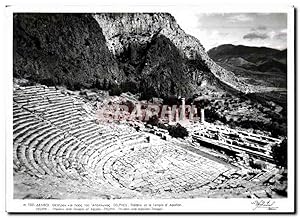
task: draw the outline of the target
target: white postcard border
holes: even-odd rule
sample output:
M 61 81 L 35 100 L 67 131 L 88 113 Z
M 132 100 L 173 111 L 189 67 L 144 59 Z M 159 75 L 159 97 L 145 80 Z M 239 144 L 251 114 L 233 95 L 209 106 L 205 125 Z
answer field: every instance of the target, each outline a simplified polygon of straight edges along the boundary
M 293 6 L 281 5 L 224 5 L 221 7 L 205 4 L 205 5 L 169 6 L 138 6 L 134 5 L 130 6 L 126 5 L 102 6 L 101 5 L 77 6 L 37 5 L 15 6 L 8 6 L 5 11 L 5 23 L 6 27 L 5 38 L 5 50 L 7 55 L 5 58 L 5 71 L 2 75 L 6 85 L 6 97 L 5 101 L 6 107 L 6 212 L 62 212 L 55 210 L 40 211 L 35 207 L 27 206 L 31 203 L 50 204 L 60 204 L 64 203 L 73 204 L 79 203 L 84 205 L 96 203 L 116 205 L 127 204 L 147 204 L 152 206 L 162 204 L 162 210 L 122 210 L 109 210 L 95 211 L 87 210 L 70 212 L 81 212 L 114 213 L 118 212 L 123 213 L 129 212 L 148 213 L 169 213 L 174 212 L 178 213 L 182 212 L 189 213 L 270 213 L 289 213 L 294 212 L 295 192 L 294 188 L 295 178 L 295 103 L 295 88 L 294 84 L 295 80 L 294 73 L 294 10 Z M 13 49 L 12 42 L 13 36 L 12 19 L 13 13 L 24 12 L 49 12 L 53 13 L 60 12 L 67 12 L 71 13 L 75 12 L 82 13 L 107 12 L 170 12 L 179 10 L 182 11 L 190 11 L 190 10 L 207 13 L 234 12 L 244 13 L 248 12 L 269 13 L 281 12 L 282 13 L 288 13 L 288 117 L 288 197 L 283 199 L 271 199 L 279 209 L 271 211 L 260 209 L 254 210 L 253 199 L 209 199 L 205 198 L 185 199 L 155 199 L 137 200 L 133 199 L 127 200 L 105 200 L 101 199 L 97 200 L 33 200 L 27 199 L 25 200 L 13 199 L 13 133 L 12 122 L 13 116 L 12 111 L 12 89 Z M 169 207 L 170 204 L 179 205 L 183 206 Z

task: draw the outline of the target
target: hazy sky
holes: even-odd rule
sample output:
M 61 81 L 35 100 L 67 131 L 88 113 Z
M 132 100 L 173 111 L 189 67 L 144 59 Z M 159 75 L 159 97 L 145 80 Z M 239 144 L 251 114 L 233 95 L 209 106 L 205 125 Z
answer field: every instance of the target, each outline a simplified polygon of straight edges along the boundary
M 287 46 L 287 14 L 283 13 L 206 13 L 184 12 L 171 13 L 175 18 L 177 22 L 185 32 L 198 38 L 205 48 L 207 50 L 222 44 L 227 44 L 270 47 L 278 49 L 285 49 Z

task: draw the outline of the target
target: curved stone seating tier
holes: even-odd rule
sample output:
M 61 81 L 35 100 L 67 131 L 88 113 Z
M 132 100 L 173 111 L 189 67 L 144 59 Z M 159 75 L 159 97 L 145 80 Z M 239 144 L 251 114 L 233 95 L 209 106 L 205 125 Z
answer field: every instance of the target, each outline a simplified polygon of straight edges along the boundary
M 58 118 L 60 118 L 67 115 L 74 114 L 72 113 L 76 112 L 76 108 L 75 110 L 74 107 L 71 107 L 67 109 L 65 108 L 61 108 L 61 109 L 51 113 L 47 112 L 49 111 L 45 112 L 44 118 L 47 119 L 54 120 Z
M 83 123 L 85 123 L 85 121 L 81 119 L 77 118 L 75 119 L 73 119 L 67 123 L 64 123 L 60 124 L 60 128 L 61 128 L 67 131 L 70 131 L 78 128 L 78 124 L 79 125 Z
M 93 154 L 90 156 L 93 156 L 89 158 L 87 164 L 90 167 L 92 167 L 98 171 L 97 169 L 103 170 L 103 164 L 104 164 L 106 159 L 104 158 L 108 158 L 111 156 L 116 152 L 117 154 L 133 148 L 134 145 L 139 145 L 139 144 L 144 142 L 144 138 L 143 137 L 139 137 L 142 139 L 139 142 L 137 139 L 136 143 L 132 143 L 131 146 L 127 145 L 125 145 L 123 141 L 117 140 L 115 142 L 109 143 L 111 142 L 106 143 L 105 147 L 103 147 L 100 149 L 96 149 L 97 151 L 97 155 Z
M 17 143 L 13 143 L 13 161 L 14 165 L 19 166 L 20 164 L 18 160 L 17 151 L 19 145 Z
M 79 120 L 83 121 L 83 119 L 81 115 L 77 113 L 77 114 L 72 115 L 65 117 L 63 118 L 65 119 L 61 119 L 58 121 L 53 122 L 53 124 L 63 129 L 63 128 L 67 122 L 68 123 L 71 124 L 73 122 Z
M 35 123 L 37 121 L 33 119 L 36 117 L 32 116 L 27 116 L 26 118 L 22 117 L 23 118 L 18 118 L 13 120 L 14 124 L 13 125 L 14 130 L 17 130 L 19 128 L 24 128 L 24 127 Z
M 54 112 L 59 111 L 64 108 L 73 107 L 79 108 L 81 106 L 76 104 L 75 104 L 73 100 L 73 99 L 66 98 L 68 99 L 63 99 L 63 101 L 61 101 L 49 104 L 51 107 L 52 108 L 48 108 L 47 112 L 51 113 Z
M 58 124 L 62 124 L 62 123 L 70 121 L 72 119 L 74 119 L 74 117 L 82 115 L 77 111 L 73 112 L 75 113 L 70 113 L 66 115 L 62 116 L 60 116 L 52 118 L 48 118 L 48 120 L 57 125 Z
M 21 108 L 17 107 L 19 108 L 14 108 L 13 115 L 14 119 L 16 120 L 20 118 L 21 119 L 26 116 L 31 116 L 31 113 L 26 111 L 22 110 L 22 108 Z
M 57 142 L 55 143 L 54 144 L 49 150 L 48 152 L 50 156 L 58 156 L 58 152 L 64 145 L 65 144 L 66 144 L 71 141 L 71 137 L 65 137 L 65 136 L 57 140 Z
M 112 138 L 112 140 L 109 140 L 109 141 L 96 144 L 93 145 L 88 147 L 83 153 L 83 154 L 85 157 L 83 159 L 83 163 L 89 167 L 94 169 L 95 163 L 98 160 L 102 158 L 104 151 L 106 151 L 111 147 L 112 147 L 117 144 L 118 144 L 118 140 L 116 138 Z
M 30 145 L 30 146 L 35 148 L 36 146 L 42 139 L 46 133 L 51 131 L 52 129 L 53 133 L 55 130 L 51 125 L 43 123 L 41 123 L 39 127 L 31 131 L 31 132 L 29 131 L 25 134 L 29 135 L 27 137 L 23 139 L 22 143 Z
M 24 119 L 24 117 L 25 117 L 35 116 L 30 112 L 23 109 L 25 108 L 17 107 L 13 109 L 13 117 L 15 121 L 22 119 Z
M 91 131 L 84 133 L 86 134 L 76 136 L 78 139 L 86 143 L 87 142 L 90 140 L 92 140 L 96 138 L 99 138 L 99 132 L 96 130 L 89 130 Z
M 50 139 L 45 145 L 42 150 L 46 152 L 46 153 L 50 153 L 50 151 L 56 144 L 64 139 L 64 138 L 61 134 L 60 132 L 56 134 L 53 138 L 54 139 L 48 138 Z
M 59 96 L 64 97 L 60 92 L 56 90 L 54 91 L 47 90 L 35 92 L 23 92 L 25 91 L 20 92 L 17 90 L 15 90 L 14 93 L 14 99 L 15 101 L 22 100 L 28 100 L 28 99 L 32 101 L 33 102 L 37 99 L 51 99 L 51 98 Z
M 65 177 L 65 175 L 57 168 L 59 168 L 57 164 L 57 161 L 54 159 L 51 158 L 53 157 L 48 154 L 50 153 L 47 153 L 43 152 L 42 155 L 46 165 L 47 165 L 49 169 L 50 168 L 54 176 L 59 177 Z M 46 157 L 47 155 L 47 159 Z
M 81 142 L 72 141 L 70 142 L 63 147 L 58 151 L 59 153 L 58 152 L 58 157 L 60 157 L 64 156 L 66 159 L 71 160 L 71 156 L 73 152 L 77 149 L 80 143 Z
M 24 104 L 28 106 L 28 108 L 32 108 L 37 106 L 38 107 L 46 107 L 46 103 L 47 104 L 54 102 L 61 101 L 62 99 L 57 100 L 56 97 L 48 96 L 37 96 L 35 97 L 25 97 L 22 99 L 18 98 L 17 100 L 16 98 L 16 102 L 24 105 Z
M 85 136 L 86 135 L 93 133 L 95 133 L 95 131 L 97 131 L 99 127 L 97 125 L 93 125 L 93 124 L 90 125 L 86 124 L 88 125 L 84 128 L 78 128 L 78 129 L 71 132 L 71 134 L 72 134 L 77 137 L 81 137 L 81 138 Z
M 28 149 L 28 147 L 25 151 L 26 158 L 29 159 L 29 162 L 40 174 L 44 175 L 45 173 L 45 172 L 37 162 L 36 162 L 34 153 L 34 149 Z
M 104 139 L 105 141 L 106 136 L 110 136 L 112 134 L 110 133 L 105 133 L 105 131 L 104 130 L 100 128 L 100 129 L 97 130 L 99 131 L 95 131 L 95 133 L 91 135 L 89 135 L 83 139 L 85 143 L 89 144 L 90 145 L 94 145 L 96 143 L 103 143 Z M 102 137 L 99 137 L 100 136 Z
M 41 176 L 40 175 L 42 174 L 30 163 L 30 159 L 27 157 L 26 156 L 26 146 L 20 144 L 17 149 L 17 156 L 18 160 L 20 163 L 20 165 L 25 167 L 28 174 L 33 175 Z
M 80 131 L 83 131 L 92 127 L 92 126 L 96 126 L 101 127 L 101 126 L 94 123 L 83 121 L 79 122 L 74 123 L 76 124 L 76 128 L 75 128 L 70 132 L 73 134 L 74 134 Z
M 18 89 L 14 90 L 14 94 L 13 92 L 14 98 L 19 97 L 34 97 L 38 96 L 43 97 L 49 95 L 57 94 L 61 94 L 62 93 L 58 90 L 51 90 L 47 88 L 44 88 L 32 87 L 32 91 L 31 89 L 26 87 L 25 89 Z
M 49 142 L 57 137 L 59 137 L 61 134 L 61 132 L 58 132 L 57 129 L 53 129 L 52 131 L 48 132 L 44 135 L 43 134 L 43 139 L 39 141 L 39 144 L 37 146 L 37 150 L 45 150 L 45 148 L 48 142 Z
M 40 130 L 43 126 L 44 125 L 39 122 L 37 122 L 35 123 L 30 125 L 30 122 L 28 125 L 24 126 L 24 125 L 20 127 L 14 129 L 13 134 L 14 132 L 14 139 L 15 139 L 23 135 L 28 134 L 27 132 L 33 130 Z
M 36 149 L 40 149 L 39 145 L 44 139 L 53 134 L 58 130 L 53 127 L 49 125 L 50 126 L 48 126 L 33 137 L 32 137 L 31 141 L 27 142 L 32 146 L 38 148 Z
M 114 154 L 120 151 L 120 145 L 116 143 L 117 144 L 112 144 L 108 146 L 100 152 L 98 156 L 95 161 L 95 165 L 93 166 L 96 171 L 99 172 L 100 178 L 104 179 L 105 181 L 104 172 L 104 166 L 108 159 L 112 157 L 113 155 Z
M 50 156 L 49 159 L 50 157 L 50 161 L 55 168 L 52 169 L 55 169 L 57 171 L 58 177 L 68 177 L 68 176 L 62 169 L 58 162 L 58 157 L 54 156 Z
M 57 98 L 58 96 L 53 97 L 49 96 L 45 97 L 37 97 L 20 99 L 20 98 L 15 100 L 16 102 L 22 106 L 32 110 L 32 109 L 36 108 L 37 109 L 42 109 L 47 108 L 47 105 L 51 104 L 55 105 L 55 104 L 59 105 L 59 104 L 68 99 L 62 98 Z
M 18 132 L 16 134 L 15 132 L 14 139 L 17 143 L 18 142 L 22 141 L 26 138 L 30 136 L 28 133 L 29 132 L 34 132 L 34 128 L 38 127 L 39 125 L 40 127 L 40 123 L 38 122 L 34 122 L 34 124 L 33 122 L 31 126 L 29 122 L 27 126 L 24 125 L 21 127 L 15 130 Z M 21 128 L 23 127 L 24 129 Z
M 55 170 L 56 164 L 54 166 L 50 160 L 49 155 L 49 153 L 44 151 L 41 151 L 41 157 L 42 165 L 43 165 L 45 170 L 47 170 L 47 174 L 54 176 L 60 177 L 59 176 L 57 172 L 57 170 Z

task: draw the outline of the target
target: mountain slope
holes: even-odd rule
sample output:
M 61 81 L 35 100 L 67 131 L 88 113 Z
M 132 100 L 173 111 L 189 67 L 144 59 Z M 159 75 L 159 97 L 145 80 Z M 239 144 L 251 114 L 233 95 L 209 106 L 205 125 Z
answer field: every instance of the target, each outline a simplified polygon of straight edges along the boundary
M 239 92 L 251 92 L 257 90 L 245 83 L 232 73 L 219 66 L 209 57 L 198 39 L 185 33 L 179 26 L 171 15 L 167 13 L 104 13 L 100 14 L 14 14 L 14 76 L 49 85 L 64 85 L 71 89 L 91 88 L 108 89 L 117 93 L 126 91 L 139 92 L 146 97 L 156 96 L 163 97 L 171 95 L 184 96 L 189 96 L 204 89 Z

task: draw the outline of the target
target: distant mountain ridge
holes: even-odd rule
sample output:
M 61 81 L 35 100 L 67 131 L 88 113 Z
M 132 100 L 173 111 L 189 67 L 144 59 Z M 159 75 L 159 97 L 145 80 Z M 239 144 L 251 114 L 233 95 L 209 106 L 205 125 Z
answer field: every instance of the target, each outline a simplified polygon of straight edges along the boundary
M 286 73 L 286 69 L 287 49 L 279 50 L 271 48 L 263 47 L 254 47 L 239 45 L 226 44 L 210 49 L 207 54 L 215 61 L 219 63 L 223 63 L 232 65 L 237 67 L 241 67 L 248 70 L 252 70 L 264 72 L 271 72 L 275 71 L 276 72 Z

